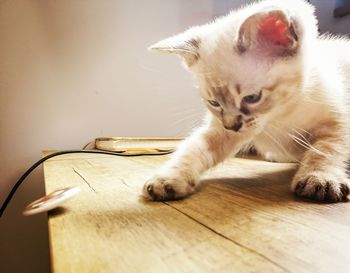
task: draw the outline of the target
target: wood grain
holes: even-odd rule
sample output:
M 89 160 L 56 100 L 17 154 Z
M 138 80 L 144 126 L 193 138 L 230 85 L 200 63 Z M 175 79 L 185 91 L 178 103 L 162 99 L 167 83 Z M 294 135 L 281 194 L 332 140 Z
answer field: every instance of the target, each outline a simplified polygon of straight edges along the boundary
M 130 158 L 98 155 L 75 154 L 54 158 L 46 162 L 44 168 L 47 193 L 63 186 L 80 186 L 83 192 L 65 204 L 63 208 L 54 211 L 49 214 L 49 228 L 52 262 L 52 271 L 65 273 L 74 272 L 350 272 L 350 203 L 320 204 L 296 199 L 291 192 L 289 184 L 296 167 L 294 164 L 271 163 L 252 159 L 230 159 L 206 174 L 202 186 L 196 194 L 184 200 L 169 202 L 149 202 L 140 197 L 141 189 L 145 181 L 169 156 L 143 157 L 134 157 Z

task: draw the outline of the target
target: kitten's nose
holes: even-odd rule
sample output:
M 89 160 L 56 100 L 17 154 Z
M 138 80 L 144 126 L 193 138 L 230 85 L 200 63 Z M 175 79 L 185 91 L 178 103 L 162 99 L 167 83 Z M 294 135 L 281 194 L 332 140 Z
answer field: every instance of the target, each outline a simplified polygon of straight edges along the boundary
M 236 132 L 237 132 L 242 128 L 243 124 L 242 119 L 242 115 L 238 115 L 235 119 L 235 121 L 233 125 L 231 123 L 230 125 L 224 124 L 224 128 L 228 130 L 232 130 Z

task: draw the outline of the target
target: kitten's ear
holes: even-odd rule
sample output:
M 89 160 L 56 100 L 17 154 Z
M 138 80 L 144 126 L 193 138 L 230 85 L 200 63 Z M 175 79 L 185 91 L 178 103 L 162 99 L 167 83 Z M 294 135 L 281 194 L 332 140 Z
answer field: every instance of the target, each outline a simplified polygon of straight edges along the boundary
M 187 66 L 190 66 L 197 62 L 199 55 L 198 51 L 199 47 L 199 39 L 194 38 L 190 38 L 182 34 L 179 35 L 175 36 L 162 40 L 151 46 L 148 49 L 152 51 L 156 51 L 166 53 L 174 53 L 183 58 Z
M 257 49 L 261 52 L 267 53 L 268 55 L 283 56 L 292 55 L 296 53 L 298 46 L 298 37 L 296 31 L 296 25 L 293 19 L 289 17 L 286 13 L 281 10 L 268 10 L 270 11 L 260 12 L 249 17 L 243 22 L 238 31 L 237 46 L 238 51 L 241 53 L 251 49 Z

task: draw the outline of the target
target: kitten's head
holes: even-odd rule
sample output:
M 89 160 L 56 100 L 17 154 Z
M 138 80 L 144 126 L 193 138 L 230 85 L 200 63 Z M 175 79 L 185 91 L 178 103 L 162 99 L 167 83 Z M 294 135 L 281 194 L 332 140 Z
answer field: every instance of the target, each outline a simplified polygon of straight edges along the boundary
M 303 0 L 268 0 L 247 6 L 215 21 L 206 25 L 193 27 L 185 32 L 161 41 L 150 47 L 150 49 L 169 53 L 174 53 L 182 57 L 187 68 L 194 74 L 200 88 L 202 97 L 206 102 L 209 110 L 221 121 L 226 129 L 240 132 L 250 128 L 262 128 L 264 124 L 288 103 L 301 89 L 306 69 L 305 54 L 311 41 L 317 37 L 317 22 L 314 15 L 314 8 Z

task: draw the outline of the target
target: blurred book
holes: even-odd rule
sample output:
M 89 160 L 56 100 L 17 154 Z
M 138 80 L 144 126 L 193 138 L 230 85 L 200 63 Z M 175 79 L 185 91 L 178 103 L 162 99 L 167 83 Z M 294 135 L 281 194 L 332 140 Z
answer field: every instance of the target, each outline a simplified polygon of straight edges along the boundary
M 104 137 L 95 139 L 95 148 L 99 150 L 130 153 L 157 153 L 170 152 L 174 151 L 179 144 L 183 138 L 142 138 L 120 137 Z

